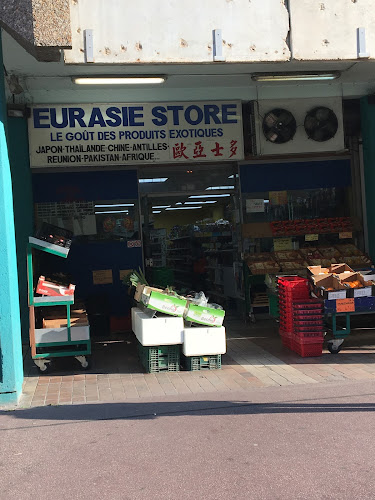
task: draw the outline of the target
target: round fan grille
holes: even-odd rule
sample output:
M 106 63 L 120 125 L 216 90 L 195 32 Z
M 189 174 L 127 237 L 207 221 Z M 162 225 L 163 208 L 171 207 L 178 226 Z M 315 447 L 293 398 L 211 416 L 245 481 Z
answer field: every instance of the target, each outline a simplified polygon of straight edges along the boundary
M 296 121 L 291 112 L 281 108 L 276 108 L 267 113 L 264 117 L 262 125 L 263 133 L 267 140 L 276 144 L 280 144 L 288 142 L 294 137 L 296 130 Z
M 305 130 L 309 138 L 318 142 L 324 142 L 334 137 L 338 129 L 338 121 L 334 112 L 330 109 L 326 107 L 316 107 L 309 111 L 305 117 L 304 126 Z

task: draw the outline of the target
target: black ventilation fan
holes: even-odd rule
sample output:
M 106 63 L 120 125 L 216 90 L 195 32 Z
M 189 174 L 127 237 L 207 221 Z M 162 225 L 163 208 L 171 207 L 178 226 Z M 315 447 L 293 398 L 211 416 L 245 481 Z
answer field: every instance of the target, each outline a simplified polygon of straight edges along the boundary
M 334 112 L 330 109 L 326 107 L 315 107 L 305 115 L 304 127 L 307 135 L 311 139 L 318 142 L 324 142 L 329 140 L 334 137 L 338 129 L 338 121 Z
M 265 114 L 262 125 L 263 133 L 267 140 L 276 144 L 281 144 L 290 141 L 294 136 L 296 132 L 296 121 L 292 113 L 284 109 L 276 108 Z

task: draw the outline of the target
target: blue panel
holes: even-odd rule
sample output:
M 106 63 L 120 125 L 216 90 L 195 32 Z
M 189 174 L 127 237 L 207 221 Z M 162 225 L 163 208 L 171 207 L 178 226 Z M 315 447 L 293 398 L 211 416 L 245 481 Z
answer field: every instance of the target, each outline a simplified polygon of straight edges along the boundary
M 311 189 L 338 187 L 345 187 L 351 185 L 351 175 L 350 160 L 341 160 L 328 160 L 304 162 L 266 163 L 260 164 L 242 165 L 240 169 L 241 190 L 243 193 L 286 190 Z
M 126 171 L 75 172 L 57 173 L 39 173 L 33 175 L 33 190 L 35 203 L 67 201 L 78 200 L 87 200 L 138 199 L 138 188 L 137 173 L 134 169 Z
M 69 255 L 67 259 L 60 259 L 52 255 L 44 254 L 41 272 L 47 274 L 61 272 L 70 274 L 76 286 L 76 297 L 85 300 L 89 300 L 94 296 L 102 296 L 108 304 L 110 314 L 121 316 L 129 314 L 130 304 L 127 287 L 120 282 L 119 270 L 143 268 L 141 248 L 127 248 L 127 242 L 111 241 L 84 242 L 78 238 L 74 238 Z M 51 174 L 33 174 L 34 196 L 34 202 L 49 202 L 83 200 L 125 200 L 138 198 L 138 180 L 136 171 L 102 171 L 98 172 L 71 172 Z M 94 285 L 92 271 L 111 269 L 113 274 L 113 284 L 103 285 Z

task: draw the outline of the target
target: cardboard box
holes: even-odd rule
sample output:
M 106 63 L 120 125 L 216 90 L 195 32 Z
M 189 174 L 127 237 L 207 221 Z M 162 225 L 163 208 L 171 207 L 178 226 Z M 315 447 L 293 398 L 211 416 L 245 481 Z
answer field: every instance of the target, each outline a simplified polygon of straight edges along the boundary
M 147 295 L 150 295 L 151 291 L 155 291 L 162 292 L 163 290 L 161 289 L 150 287 L 146 285 L 142 284 L 138 284 L 135 291 L 134 298 L 137 302 L 141 302 L 142 296 L 144 293 L 147 297 Z
M 184 315 L 186 321 L 190 321 L 196 323 L 209 326 L 213 326 L 218 327 L 222 326 L 225 314 L 224 310 L 210 308 L 208 307 L 204 307 L 193 304 L 189 304 L 188 308 Z
M 315 295 L 319 298 L 323 298 L 327 300 L 334 300 L 347 298 L 348 294 L 348 289 L 342 284 L 337 276 L 332 274 L 323 274 L 319 275 L 314 275 L 310 277 L 314 285 L 314 291 Z
M 181 299 L 177 297 L 161 292 L 153 290 L 150 291 L 150 295 L 146 295 L 144 290 L 142 297 L 142 301 L 145 306 L 149 309 L 153 310 L 174 316 L 178 316 L 182 317 L 184 313 L 187 303 L 187 299 Z
M 322 267 L 321 265 L 317 265 L 315 266 L 308 266 L 307 269 L 309 274 L 313 276 L 318 275 L 324 275 L 331 274 L 330 271 L 330 269 L 326 267 Z
M 37 283 L 36 292 L 37 294 L 49 296 L 69 296 L 74 295 L 75 285 L 71 284 L 67 287 L 50 282 L 45 280 L 45 276 L 40 276 Z
M 343 273 L 352 273 L 354 272 L 352 268 L 351 268 L 345 263 L 340 263 L 336 264 L 332 264 L 330 267 L 330 272 L 334 273 L 339 275 Z
M 351 282 L 356 281 L 360 283 L 360 286 L 353 288 L 348 288 L 348 292 L 347 296 L 356 298 L 359 297 L 371 297 L 373 294 L 373 283 L 370 281 L 366 281 L 360 273 L 343 273 L 338 275 L 342 284 L 348 284 Z
M 196 356 L 213 355 L 226 354 L 226 341 L 225 328 L 223 327 L 216 328 L 206 327 L 187 327 L 183 329 L 184 339 L 182 350 L 185 356 Z

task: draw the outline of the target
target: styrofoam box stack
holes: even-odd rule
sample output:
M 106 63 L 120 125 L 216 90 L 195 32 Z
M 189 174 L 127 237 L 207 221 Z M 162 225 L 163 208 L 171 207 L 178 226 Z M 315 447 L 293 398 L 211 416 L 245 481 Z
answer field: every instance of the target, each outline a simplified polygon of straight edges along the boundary
M 194 356 L 217 355 L 226 353 L 226 338 L 225 327 L 185 327 L 183 331 L 183 338 L 184 338 L 182 351 L 184 355 L 189 357 Z
M 131 310 L 132 328 L 135 335 L 139 342 L 144 346 L 156 346 L 175 345 L 183 343 L 184 327 L 183 318 L 170 316 L 151 318 L 141 310 L 135 307 Z

